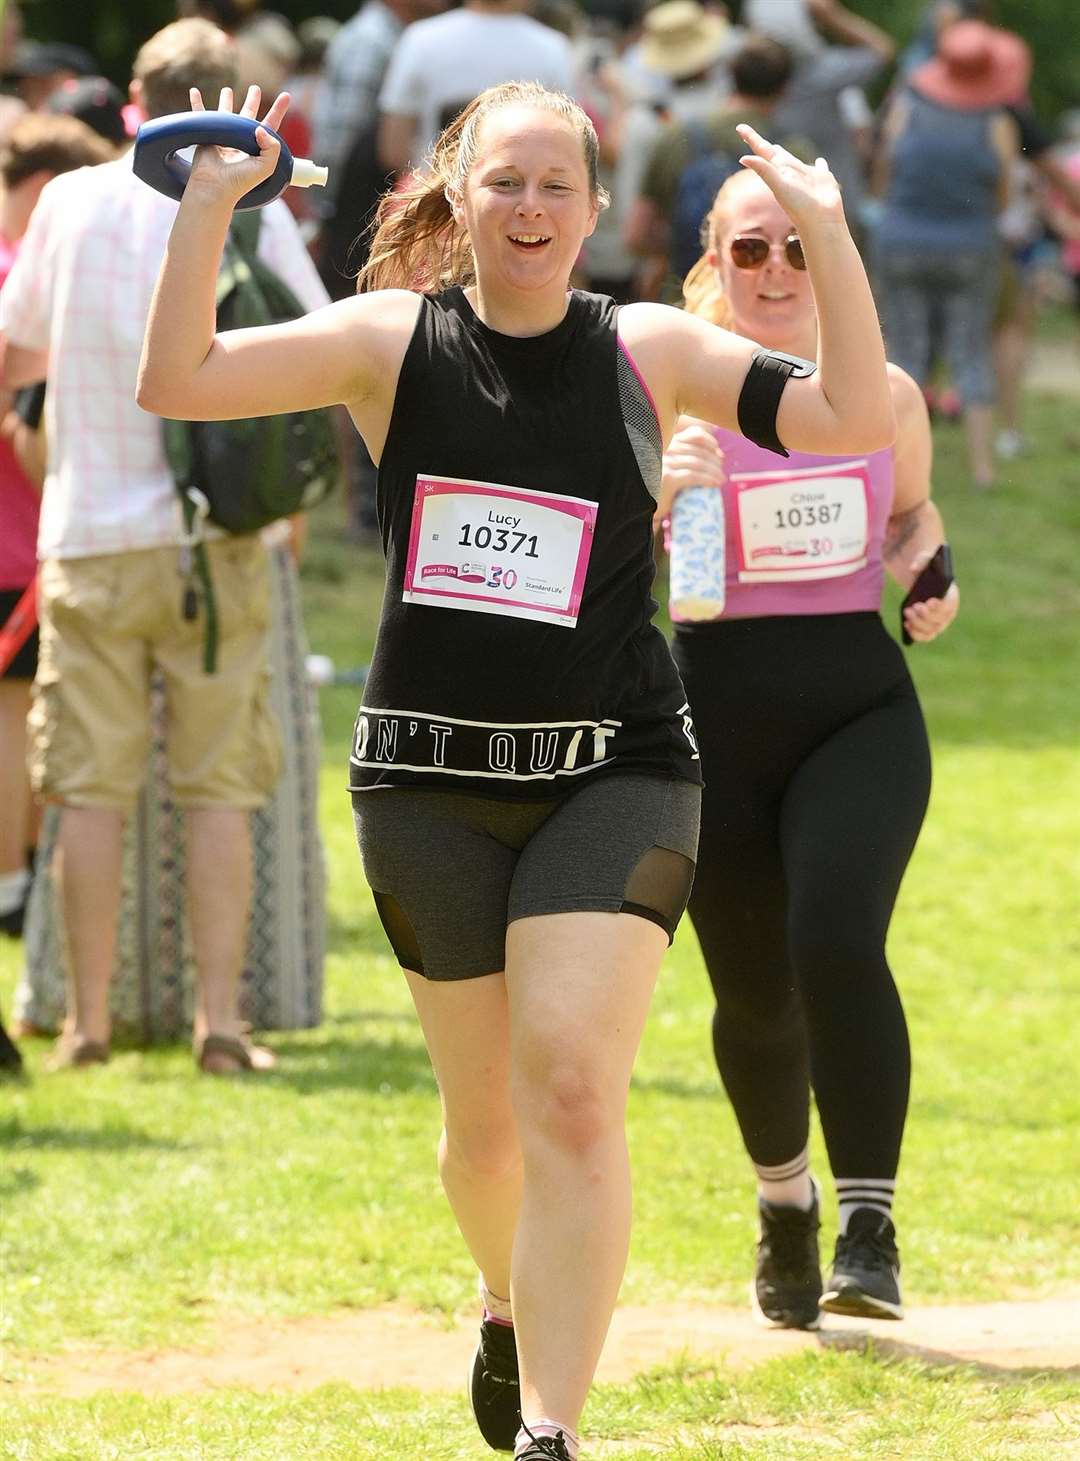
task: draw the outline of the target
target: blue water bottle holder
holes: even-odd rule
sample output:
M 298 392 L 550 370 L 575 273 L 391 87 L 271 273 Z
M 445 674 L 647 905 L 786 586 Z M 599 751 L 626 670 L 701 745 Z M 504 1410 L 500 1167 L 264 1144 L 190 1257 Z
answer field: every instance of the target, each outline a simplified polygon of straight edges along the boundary
M 191 172 L 191 164 L 178 154 L 186 148 L 202 145 L 230 147 L 256 157 L 260 150 L 255 134 L 257 127 L 265 124 L 230 112 L 196 111 L 169 115 L 144 122 L 138 129 L 134 147 L 133 170 L 136 176 L 156 190 L 178 201 L 182 198 Z M 273 173 L 242 197 L 235 206 L 238 211 L 259 208 L 274 200 L 289 186 L 325 186 L 329 171 L 306 159 L 295 159 L 278 133 L 267 126 L 266 131 L 280 143 L 280 158 Z

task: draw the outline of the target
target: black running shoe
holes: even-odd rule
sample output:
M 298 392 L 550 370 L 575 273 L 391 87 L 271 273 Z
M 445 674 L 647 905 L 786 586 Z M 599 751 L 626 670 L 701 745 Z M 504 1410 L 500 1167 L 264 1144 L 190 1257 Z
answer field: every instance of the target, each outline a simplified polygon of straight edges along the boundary
M 900 1263 L 894 1225 L 883 1213 L 871 1208 L 857 1208 L 849 1220 L 847 1233 L 838 1237 L 832 1274 L 821 1300 L 821 1308 L 831 1313 L 877 1319 L 903 1319 L 903 1312 L 899 1280 Z
M 818 1241 L 819 1219 L 819 1193 L 815 1183 L 813 1205 L 807 1212 L 796 1207 L 775 1205 L 759 1200 L 760 1233 L 755 1277 L 751 1289 L 752 1309 L 759 1322 L 771 1328 L 816 1329 L 820 1324 L 819 1300 L 822 1290 Z
M 530 1438 L 531 1442 L 524 1452 L 519 1453 L 515 1461 L 570 1461 L 570 1455 L 562 1431 L 558 1432 L 555 1438 L 543 1437 L 533 1437 L 527 1426 L 522 1421 L 522 1427 Z
M 490 1447 L 495 1450 L 513 1452 L 520 1421 L 520 1388 L 515 1334 L 512 1326 L 485 1319 L 481 1325 L 479 1342 L 472 1365 L 469 1386 L 471 1403 L 479 1430 Z

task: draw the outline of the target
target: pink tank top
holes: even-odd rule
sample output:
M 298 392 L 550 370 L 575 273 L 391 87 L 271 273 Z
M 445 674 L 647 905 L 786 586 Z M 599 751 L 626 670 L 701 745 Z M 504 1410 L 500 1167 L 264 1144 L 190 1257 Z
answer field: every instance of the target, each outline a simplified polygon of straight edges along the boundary
M 713 428 L 724 454 L 727 479 L 724 483 L 726 600 L 722 618 L 733 618 L 844 613 L 879 609 L 883 584 L 882 546 L 893 499 L 893 460 L 891 448 L 863 457 L 825 457 L 792 451 L 786 460 L 725 429 Z

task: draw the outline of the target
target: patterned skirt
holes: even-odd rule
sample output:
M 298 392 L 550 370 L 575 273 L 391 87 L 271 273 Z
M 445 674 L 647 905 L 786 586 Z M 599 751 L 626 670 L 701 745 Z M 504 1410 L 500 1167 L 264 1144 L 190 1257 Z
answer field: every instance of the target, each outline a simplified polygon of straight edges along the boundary
M 298 574 L 286 546 L 269 549 L 272 588 L 271 697 L 283 739 L 283 772 L 273 800 L 251 815 L 254 873 L 252 909 L 240 997 L 240 1016 L 257 1030 L 313 1027 L 321 1021 L 325 943 L 325 867 L 317 819 L 320 736 L 317 706 L 305 676 L 306 640 L 301 616 Z M 151 695 L 152 741 L 147 781 L 124 835 L 123 888 L 114 974 L 109 995 L 115 1033 L 144 1042 L 188 1038 L 191 1028 L 195 970 L 186 915 L 184 818 L 169 791 L 164 741 L 164 685 L 155 678 Z M 57 1030 L 65 1015 L 66 995 L 62 923 L 51 868 L 59 824 L 58 808 L 46 810 L 25 927 L 26 965 L 15 996 L 15 1019 L 45 1031 Z

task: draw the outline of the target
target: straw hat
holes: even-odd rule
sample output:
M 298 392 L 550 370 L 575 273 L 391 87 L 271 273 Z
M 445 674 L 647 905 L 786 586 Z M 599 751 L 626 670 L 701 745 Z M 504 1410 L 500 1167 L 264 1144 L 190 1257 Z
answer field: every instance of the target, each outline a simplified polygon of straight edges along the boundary
M 723 51 L 729 23 L 719 15 L 710 12 L 697 0 L 665 0 L 647 12 L 644 21 L 644 34 L 641 46 L 641 60 L 647 68 L 675 80 L 684 79 L 707 70 Z
M 977 20 L 953 22 L 939 37 L 937 55 L 911 72 L 909 83 L 921 95 L 942 105 L 964 109 L 981 109 L 1018 102 L 1026 93 L 1031 73 L 1031 56 L 1029 48 L 1019 36 Z

